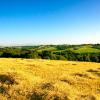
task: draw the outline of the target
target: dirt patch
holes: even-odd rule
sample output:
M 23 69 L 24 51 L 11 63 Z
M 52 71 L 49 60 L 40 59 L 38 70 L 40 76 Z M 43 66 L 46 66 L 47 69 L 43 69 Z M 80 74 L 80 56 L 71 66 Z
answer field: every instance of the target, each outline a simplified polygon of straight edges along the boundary
M 90 69 L 86 72 L 89 72 L 99 77 L 100 77 L 100 71 L 91 69 Z
M 76 64 L 71 64 L 74 65 L 78 65 Z
M 100 70 L 100 68 L 97 69 Z
M 45 100 L 46 96 L 47 96 L 47 92 L 43 91 L 44 90 L 36 89 L 38 90 L 33 90 L 32 93 L 28 94 L 27 98 L 30 100 Z
M 95 96 L 93 95 L 80 95 L 82 96 L 78 96 L 80 97 L 75 100 L 97 100 Z
M 29 94 L 29 99 L 32 100 L 70 100 L 66 94 L 61 92 L 52 92 L 42 91 L 44 90 L 40 91 L 42 90 L 36 90 L 38 91 L 34 91 L 30 96 Z
M 16 83 L 13 77 L 9 75 L 2 74 L 1 76 L 0 74 L 0 83 L 10 85 L 12 85 Z
M 92 73 L 97 72 L 98 72 L 98 70 L 97 70 L 90 69 L 86 71 L 89 72 L 94 72 Z
M 51 83 L 44 83 L 41 85 L 41 89 L 53 90 L 54 88 L 53 84 Z
M 2 94 L 6 93 L 6 88 L 2 86 L 0 86 L 0 93 Z
M 61 79 L 60 81 L 67 83 L 70 85 L 73 85 L 75 83 L 73 81 L 66 79 Z
M 77 76 L 83 78 L 87 78 L 91 79 L 91 78 L 88 74 L 76 73 L 72 75 Z

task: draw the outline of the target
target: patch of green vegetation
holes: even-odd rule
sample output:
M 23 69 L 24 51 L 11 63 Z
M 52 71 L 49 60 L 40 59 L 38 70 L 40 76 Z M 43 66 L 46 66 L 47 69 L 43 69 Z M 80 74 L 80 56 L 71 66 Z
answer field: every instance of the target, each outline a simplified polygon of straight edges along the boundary
M 100 50 L 98 49 L 86 46 L 82 46 L 84 47 L 79 48 L 76 50 L 73 51 L 76 53 L 93 53 L 100 52 Z
M 54 47 L 43 47 L 45 48 L 41 48 L 37 51 L 39 52 L 46 51 L 44 50 L 50 51 L 54 51 L 58 49 Z
M 100 45 L 98 44 L 83 44 L 81 45 L 44 45 L 34 46 L 30 46 L 14 47 L 8 47 L 0 48 L 0 57 L 3 57 L 10 58 L 8 57 L 12 58 L 10 57 L 15 58 L 24 58 L 39 59 L 45 59 L 60 60 L 64 60 L 79 61 L 100 62 Z

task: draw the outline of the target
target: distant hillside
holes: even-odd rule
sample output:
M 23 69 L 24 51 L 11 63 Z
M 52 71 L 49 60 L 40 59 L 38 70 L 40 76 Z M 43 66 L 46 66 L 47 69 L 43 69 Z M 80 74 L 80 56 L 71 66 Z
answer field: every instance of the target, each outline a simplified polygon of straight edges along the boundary
M 41 59 L 46 59 L 59 60 L 63 60 L 78 61 L 83 61 L 96 62 L 100 62 L 100 44 L 84 44 L 80 45 L 47 45 L 31 46 L 20 46 L 8 47 L 4 47 L 0 48 L 0 57 L 5 57 L 9 58 L 7 57 L 18 58 L 26 58 Z
M 96 53 L 100 52 L 100 50 L 99 49 L 86 46 L 83 46 L 75 50 L 74 51 L 74 52 L 79 53 Z

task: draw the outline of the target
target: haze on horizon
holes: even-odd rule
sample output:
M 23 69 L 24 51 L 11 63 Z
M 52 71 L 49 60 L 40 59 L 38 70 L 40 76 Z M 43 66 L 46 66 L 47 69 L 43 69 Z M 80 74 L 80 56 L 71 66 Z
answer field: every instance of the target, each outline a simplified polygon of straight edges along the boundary
M 0 3 L 0 45 L 8 45 L 35 44 L 69 44 L 96 43 L 100 43 L 100 0 L 1 0 Z

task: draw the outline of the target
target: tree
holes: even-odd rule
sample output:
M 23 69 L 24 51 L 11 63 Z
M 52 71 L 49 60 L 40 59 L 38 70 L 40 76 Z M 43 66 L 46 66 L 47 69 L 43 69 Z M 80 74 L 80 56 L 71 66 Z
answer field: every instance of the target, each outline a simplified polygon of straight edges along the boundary
M 51 53 L 50 51 L 45 50 L 43 51 L 42 52 L 42 58 L 45 59 L 50 59 Z

